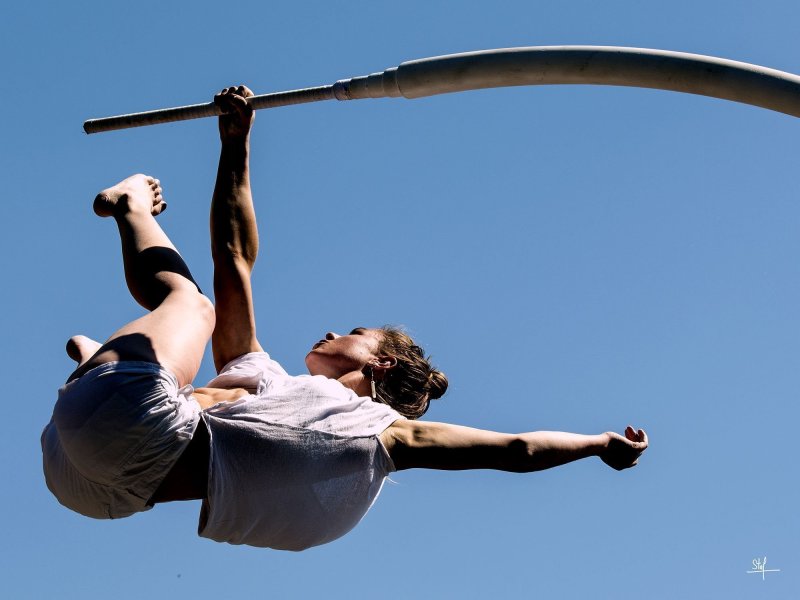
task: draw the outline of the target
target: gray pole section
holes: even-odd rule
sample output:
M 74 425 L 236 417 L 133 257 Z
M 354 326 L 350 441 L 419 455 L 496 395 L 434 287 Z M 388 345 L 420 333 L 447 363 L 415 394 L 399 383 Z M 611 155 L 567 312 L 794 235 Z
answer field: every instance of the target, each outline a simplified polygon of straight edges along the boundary
M 402 96 L 409 99 L 469 90 L 511 86 L 576 84 L 626 86 L 658 89 L 702 95 L 744 103 L 800 117 L 800 76 L 747 63 L 688 53 L 636 48 L 588 46 L 559 46 L 511 48 L 456 54 L 410 61 L 379 73 L 338 81 L 333 85 L 255 96 L 248 100 L 257 109 L 334 99 L 345 100 Z M 218 115 L 215 104 L 209 103 L 85 121 L 84 130 L 89 133 Z

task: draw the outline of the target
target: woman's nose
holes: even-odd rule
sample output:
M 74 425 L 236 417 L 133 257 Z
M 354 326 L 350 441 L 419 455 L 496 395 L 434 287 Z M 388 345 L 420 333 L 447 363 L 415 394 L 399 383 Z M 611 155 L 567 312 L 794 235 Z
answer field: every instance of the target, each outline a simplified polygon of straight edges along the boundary
M 328 340 L 333 340 L 339 337 L 341 337 L 337 334 L 332 332 L 327 332 L 325 336 L 325 339 Z

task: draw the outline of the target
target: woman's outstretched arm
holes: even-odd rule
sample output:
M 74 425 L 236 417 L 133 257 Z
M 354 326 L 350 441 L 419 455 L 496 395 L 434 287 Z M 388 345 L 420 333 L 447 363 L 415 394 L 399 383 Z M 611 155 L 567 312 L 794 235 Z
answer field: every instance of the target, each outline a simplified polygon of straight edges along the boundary
M 237 88 L 227 88 L 213 99 L 226 112 L 219 119 L 221 150 L 216 183 L 212 200 L 210 220 L 212 257 L 214 262 L 214 286 L 216 317 L 216 326 L 212 338 L 212 347 L 215 364 L 218 371 L 231 360 L 246 353 L 263 350 L 257 338 L 250 276 L 258 253 L 259 240 L 249 178 L 249 138 L 254 116 L 253 110 L 244 99 L 254 94 L 247 87 L 241 86 Z
M 494 469 L 515 472 L 529 472 L 547 469 L 592 456 L 598 456 L 608 465 L 618 470 L 634 466 L 649 444 L 646 432 L 628 427 L 624 436 L 611 432 L 595 435 L 542 431 L 517 434 L 507 434 L 442 423 L 398 420 L 382 433 L 381 438 L 398 470 L 417 468 L 454 470 L 473 469 Z

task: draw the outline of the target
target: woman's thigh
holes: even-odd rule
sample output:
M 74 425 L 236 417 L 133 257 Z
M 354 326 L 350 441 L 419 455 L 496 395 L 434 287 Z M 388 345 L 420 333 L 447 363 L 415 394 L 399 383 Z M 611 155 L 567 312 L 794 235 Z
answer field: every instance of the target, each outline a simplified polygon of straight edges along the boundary
M 175 375 L 181 387 L 192 382 L 198 371 L 206 345 L 212 334 L 215 322 L 213 305 L 204 295 L 191 291 L 179 291 L 171 294 L 152 312 L 127 324 L 114 333 L 101 347 L 93 357 L 72 374 L 71 380 L 102 364 L 118 361 L 139 361 L 155 363 Z

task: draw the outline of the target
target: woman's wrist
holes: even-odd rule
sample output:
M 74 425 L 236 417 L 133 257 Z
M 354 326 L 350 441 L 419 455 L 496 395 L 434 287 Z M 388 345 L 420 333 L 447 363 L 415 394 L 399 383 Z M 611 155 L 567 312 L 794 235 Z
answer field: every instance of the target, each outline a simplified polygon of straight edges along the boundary
M 242 148 L 246 149 L 249 148 L 250 132 L 249 131 L 241 133 L 220 133 L 220 138 L 223 148 Z
M 597 456 L 601 456 L 605 452 L 608 447 L 611 440 L 611 437 L 608 432 L 606 432 L 593 436 L 592 455 Z
M 249 135 L 239 138 L 230 137 L 226 138 L 221 138 L 220 165 L 224 165 L 238 170 L 246 167 L 249 159 Z

